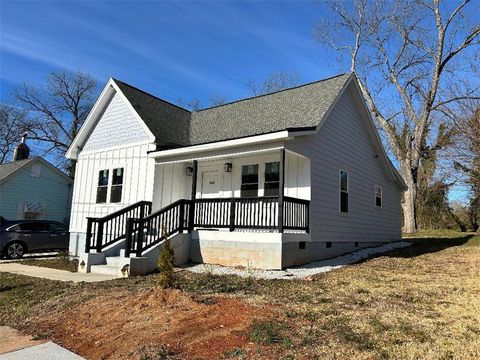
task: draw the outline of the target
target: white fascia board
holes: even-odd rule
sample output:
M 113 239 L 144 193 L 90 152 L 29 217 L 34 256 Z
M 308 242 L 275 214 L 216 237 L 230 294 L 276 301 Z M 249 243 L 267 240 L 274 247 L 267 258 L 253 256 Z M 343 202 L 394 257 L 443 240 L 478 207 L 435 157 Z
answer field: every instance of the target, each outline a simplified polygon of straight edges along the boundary
M 222 141 L 212 143 L 197 145 L 174 149 L 158 151 L 150 153 L 149 157 L 157 159 L 167 157 L 189 154 L 193 154 L 215 150 L 222 149 L 231 148 L 248 145 L 263 143 L 274 141 L 289 139 L 297 134 L 286 131 L 277 132 L 268 134 L 260 135 L 237 139 Z
M 77 158 L 88 135 L 92 129 L 95 125 L 97 116 L 101 113 L 105 105 L 110 99 L 114 95 L 114 90 L 112 86 L 113 80 L 110 78 L 106 84 L 103 89 L 89 113 L 87 117 L 79 131 L 69 147 L 65 155 L 69 159 L 77 159 Z
M 357 80 L 355 76 L 351 82 L 355 90 L 351 93 L 354 98 L 356 98 L 363 109 L 364 115 L 360 114 L 361 117 L 365 119 L 369 129 L 374 146 L 377 150 L 380 153 L 378 154 L 383 161 L 384 165 L 388 170 L 391 176 L 392 180 L 395 180 L 400 188 L 404 191 L 408 189 L 406 184 L 402 176 L 398 172 L 394 165 L 393 165 L 386 152 L 379 134 L 375 125 L 375 122 L 372 116 L 372 114 L 364 98 Z
M 206 161 L 222 159 L 228 159 L 245 156 L 254 155 L 273 153 L 280 150 L 284 148 L 283 146 L 274 146 L 270 147 L 261 149 L 249 150 L 233 150 L 228 153 L 216 155 L 210 155 L 206 154 L 194 156 L 172 160 L 167 159 L 164 161 L 158 159 L 155 164 L 158 165 L 162 165 L 180 163 L 190 163 L 195 160 L 202 161 Z

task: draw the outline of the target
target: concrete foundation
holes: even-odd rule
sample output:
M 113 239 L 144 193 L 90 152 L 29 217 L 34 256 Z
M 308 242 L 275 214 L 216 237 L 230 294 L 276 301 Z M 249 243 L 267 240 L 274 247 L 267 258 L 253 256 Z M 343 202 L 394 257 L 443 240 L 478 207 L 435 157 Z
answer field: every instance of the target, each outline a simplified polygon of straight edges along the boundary
M 189 262 L 202 263 L 208 263 L 226 266 L 238 266 L 255 269 L 282 269 L 306 264 L 310 262 L 331 258 L 363 248 L 382 245 L 386 242 L 310 242 L 310 234 L 300 233 L 287 233 L 236 231 L 196 230 L 191 233 L 179 234 L 171 238 L 171 244 L 175 254 L 175 262 L 178 266 Z M 124 242 L 120 241 L 100 253 L 93 252 L 86 254 L 80 251 L 79 258 L 79 272 L 96 272 L 120 276 L 139 275 L 155 271 L 163 243 L 153 247 L 144 253 L 142 257 L 135 257 L 132 253 L 131 257 L 124 257 Z M 86 238 L 81 234 L 74 234 L 74 242 L 69 248 L 79 248 L 78 244 Z

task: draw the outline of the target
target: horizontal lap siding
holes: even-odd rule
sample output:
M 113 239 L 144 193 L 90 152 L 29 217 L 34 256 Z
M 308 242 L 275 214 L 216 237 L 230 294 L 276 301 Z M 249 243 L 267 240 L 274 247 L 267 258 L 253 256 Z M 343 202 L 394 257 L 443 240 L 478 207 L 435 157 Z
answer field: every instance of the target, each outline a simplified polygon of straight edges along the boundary
M 18 219 L 23 217 L 22 205 L 25 202 L 42 204 L 43 210 L 41 218 L 55 221 L 66 222 L 70 215 L 71 182 L 39 161 L 34 161 L 18 171 L 7 180 L 0 187 L 0 215 L 8 219 L 13 220 Z M 40 177 L 31 177 L 32 166 L 41 166 Z
M 289 143 L 288 148 L 311 157 L 312 175 L 311 232 L 313 241 L 388 241 L 400 239 L 401 234 L 400 205 L 401 193 L 396 183 L 389 181 L 379 159 L 374 157 L 376 153 L 363 121 L 358 114 L 351 95 L 346 90 L 317 134 L 312 136 L 306 136 Z M 339 210 L 339 169 L 349 171 L 349 214 L 341 214 Z M 375 207 L 375 184 L 383 187 L 383 208 Z

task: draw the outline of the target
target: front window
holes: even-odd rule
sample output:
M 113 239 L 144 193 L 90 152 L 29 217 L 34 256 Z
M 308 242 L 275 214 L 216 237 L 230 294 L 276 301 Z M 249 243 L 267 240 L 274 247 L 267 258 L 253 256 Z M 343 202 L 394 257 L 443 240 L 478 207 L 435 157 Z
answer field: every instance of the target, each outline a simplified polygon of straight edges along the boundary
M 254 197 L 258 196 L 258 170 L 259 164 L 254 164 L 250 165 L 242 165 L 241 192 L 241 198 L 248 197 Z
M 97 190 L 96 203 L 105 203 L 107 200 L 107 195 L 109 180 L 109 170 L 101 170 L 99 173 Z
M 123 168 L 118 168 L 113 170 L 112 184 L 111 189 L 110 202 L 112 203 L 116 203 L 121 202 L 122 193 L 123 181 Z
M 264 196 L 276 196 L 279 194 L 280 174 L 279 170 L 280 162 L 269 162 L 271 163 L 266 163 L 265 168 L 265 173 Z
M 348 174 L 346 171 L 340 170 L 339 177 L 340 177 L 339 181 L 340 189 L 340 211 L 343 213 L 348 213 Z

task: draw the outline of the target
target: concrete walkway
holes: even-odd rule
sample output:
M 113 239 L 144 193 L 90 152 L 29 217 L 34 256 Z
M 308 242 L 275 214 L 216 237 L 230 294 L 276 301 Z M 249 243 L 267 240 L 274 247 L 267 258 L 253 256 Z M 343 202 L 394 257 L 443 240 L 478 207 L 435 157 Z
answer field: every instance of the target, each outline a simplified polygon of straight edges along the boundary
M 0 326 L 0 360 L 35 360 L 39 359 L 66 360 L 79 360 L 83 358 L 51 342 L 47 342 L 44 340 L 32 340 L 31 336 L 25 335 L 17 330 L 7 326 Z
M 2 263 L 0 266 L 0 272 L 6 272 L 41 278 L 69 282 L 67 281 L 80 282 L 97 282 L 115 279 L 118 279 L 119 277 L 111 275 L 96 274 L 88 273 L 75 273 L 67 271 L 41 267 L 25 265 L 16 263 Z
M 48 342 L 46 343 L 26 348 L 16 351 L 0 355 L 0 360 L 85 360 L 84 358 L 71 352 L 60 346 L 52 342 Z

